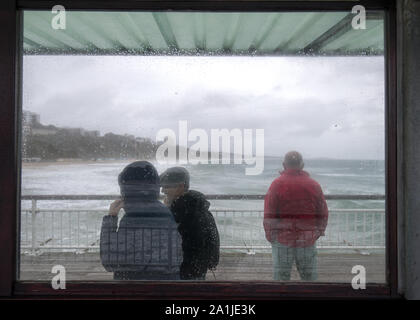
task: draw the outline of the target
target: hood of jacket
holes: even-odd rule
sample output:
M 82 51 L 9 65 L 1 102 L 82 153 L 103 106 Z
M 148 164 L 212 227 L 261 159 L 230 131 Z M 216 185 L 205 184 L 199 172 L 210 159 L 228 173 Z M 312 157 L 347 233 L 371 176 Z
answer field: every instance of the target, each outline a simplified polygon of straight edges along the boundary
M 122 198 L 124 199 L 125 205 L 132 206 L 137 206 L 139 202 L 148 201 L 157 201 L 158 199 L 160 188 L 159 176 L 157 171 L 151 163 L 146 161 L 136 161 L 126 166 L 118 177 L 118 181 Z
M 310 176 L 309 173 L 301 169 L 286 169 L 282 171 L 280 171 L 280 175 L 283 176 L 305 176 L 309 177 Z

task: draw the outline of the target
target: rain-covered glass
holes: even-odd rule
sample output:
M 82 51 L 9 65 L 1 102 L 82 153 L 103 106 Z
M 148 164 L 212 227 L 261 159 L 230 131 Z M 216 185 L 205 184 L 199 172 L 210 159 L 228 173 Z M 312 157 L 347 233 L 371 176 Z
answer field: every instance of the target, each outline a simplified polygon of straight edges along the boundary
M 22 168 L 20 230 L 20 280 L 54 280 L 57 287 L 65 280 L 158 280 L 245 281 L 250 280 L 343 282 L 363 287 L 364 283 L 385 283 L 385 162 L 384 21 L 382 12 L 226 13 L 184 12 L 98 12 L 68 11 L 59 8 L 55 11 L 24 11 L 23 53 Z

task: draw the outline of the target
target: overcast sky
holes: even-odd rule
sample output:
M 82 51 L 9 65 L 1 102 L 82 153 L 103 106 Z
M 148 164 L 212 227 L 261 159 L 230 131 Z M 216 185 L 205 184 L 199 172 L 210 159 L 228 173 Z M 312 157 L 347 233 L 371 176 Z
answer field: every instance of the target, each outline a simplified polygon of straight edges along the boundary
M 147 57 L 99 56 L 24 56 L 23 109 L 41 114 L 41 124 L 51 124 L 61 127 L 80 127 L 90 130 L 99 130 L 102 135 L 108 132 L 149 137 L 154 140 L 159 129 L 170 128 L 178 133 L 178 120 L 187 120 L 189 129 L 202 128 L 210 134 L 210 129 L 265 129 L 265 155 L 282 155 L 289 150 L 294 149 L 301 151 L 305 157 L 325 157 L 345 159 L 384 159 L 384 57 L 329 57 L 315 58 L 267 57 Z

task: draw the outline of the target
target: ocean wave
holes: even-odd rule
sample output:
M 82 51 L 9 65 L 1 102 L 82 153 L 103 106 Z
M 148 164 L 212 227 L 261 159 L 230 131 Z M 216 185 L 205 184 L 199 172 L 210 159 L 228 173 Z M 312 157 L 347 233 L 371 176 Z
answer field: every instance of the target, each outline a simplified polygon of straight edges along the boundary
M 342 173 L 318 173 L 315 175 L 323 176 L 340 177 L 371 177 L 380 178 L 384 178 L 384 175 L 380 175 L 364 174 L 357 174 L 351 173 L 346 174 Z

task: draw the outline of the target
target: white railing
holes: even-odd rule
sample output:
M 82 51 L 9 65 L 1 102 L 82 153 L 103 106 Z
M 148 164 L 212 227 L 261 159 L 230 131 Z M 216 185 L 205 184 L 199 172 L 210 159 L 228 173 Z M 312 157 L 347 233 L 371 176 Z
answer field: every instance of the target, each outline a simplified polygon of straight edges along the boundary
M 31 206 L 21 210 L 21 249 L 23 253 L 34 254 L 47 251 L 73 251 L 80 253 L 99 250 L 99 241 L 102 217 L 108 213 L 106 209 L 91 210 L 79 209 L 42 209 L 38 207 L 38 201 L 50 200 L 110 200 L 115 199 L 119 196 L 23 196 L 21 201 L 30 201 Z M 330 209 L 328 224 L 325 235 L 317 241 L 317 247 L 321 249 L 352 249 L 356 250 L 379 249 L 385 248 L 385 209 Z M 258 251 L 267 250 L 271 248 L 265 237 L 263 226 L 263 210 L 218 210 L 211 210 L 215 218 L 221 238 L 221 250 L 247 250 L 249 254 Z M 206 197 L 210 200 L 262 200 L 265 196 L 255 195 L 212 195 Z M 335 195 L 326 196 L 326 200 L 384 200 L 384 196 L 378 195 L 371 196 Z

